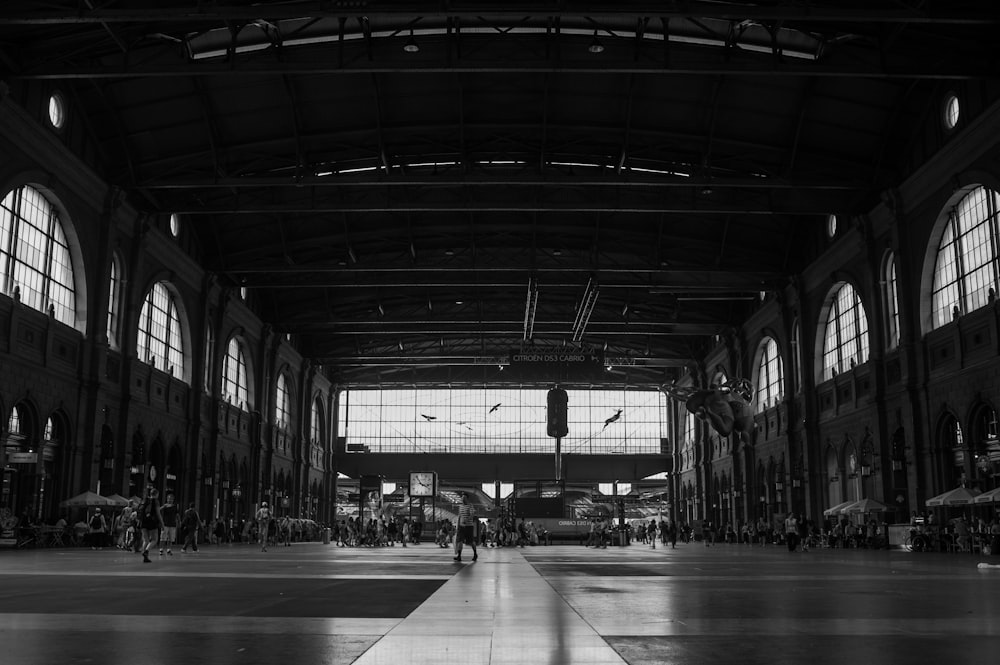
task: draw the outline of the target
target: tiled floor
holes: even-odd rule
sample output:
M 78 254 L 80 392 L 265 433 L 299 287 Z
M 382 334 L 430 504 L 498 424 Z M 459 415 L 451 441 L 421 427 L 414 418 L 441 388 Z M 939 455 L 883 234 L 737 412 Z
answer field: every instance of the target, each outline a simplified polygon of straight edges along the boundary
M 58 549 L 22 552 L 0 551 L 0 664 L 94 663 L 98 665 L 179 663 L 313 665 L 374 665 L 653 664 L 832 663 L 992 663 L 1000 651 L 1000 568 L 978 568 L 979 561 L 1000 562 L 972 555 L 851 550 L 824 550 L 793 554 L 776 547 L 678 545 L 676 550 L 638 546 L 597 550 L 568 546 L 481 550 L 478 562 L 453 563 L 450 551 L 431 546 L 354 550 L 316 544 L 300 544 L 263 553 L 251 546 L 203 547 L 201 553 L 159 558 L 145 565 L 138 556 L 113 550 Z

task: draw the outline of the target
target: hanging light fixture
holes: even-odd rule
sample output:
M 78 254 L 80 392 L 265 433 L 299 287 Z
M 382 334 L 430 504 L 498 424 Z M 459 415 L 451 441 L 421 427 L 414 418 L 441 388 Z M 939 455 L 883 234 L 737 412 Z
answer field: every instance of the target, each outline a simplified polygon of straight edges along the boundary
M 593 54 L 599 54 L 604 52 L 605 48 L 601 41 L 599 40 L 598 36 L 598 32 L 595 28 L 593 38 L 588 48 L 588 51 Z
M 415 40 L 412 27 L 410 30 L 410 35 L 408 39 L 404 45 L 403 50 L 408 53 L 415 53 L 419 52 L 420 48 Z

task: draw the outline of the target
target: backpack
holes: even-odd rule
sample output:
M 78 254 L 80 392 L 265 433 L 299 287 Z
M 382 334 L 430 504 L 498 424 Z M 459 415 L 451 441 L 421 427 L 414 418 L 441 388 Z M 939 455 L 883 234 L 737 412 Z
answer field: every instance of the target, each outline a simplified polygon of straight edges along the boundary
M 96 531 L 101 530 L 103 526 L 103 522 L 101 514 L 95 514 L 91 519 L 90 524 L 90 528 Z

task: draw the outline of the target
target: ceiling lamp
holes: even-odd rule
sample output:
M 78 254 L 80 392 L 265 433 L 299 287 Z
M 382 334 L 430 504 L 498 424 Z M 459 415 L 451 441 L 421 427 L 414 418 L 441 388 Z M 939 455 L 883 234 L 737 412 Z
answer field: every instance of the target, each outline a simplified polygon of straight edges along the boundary
M 588 51 L 593 54 L 599 54 L 604 52 L 605 48 L 601 41 L 599 40 L 597 31 L 595 29 L 593 38 L 588 48 Z
M 420 48 L 416 41 L 414 37 L 412 27 L 410 30 L 410 35 L 408 39 L 404 45 L 403 50 L 408 53 L 415 53 L 419 52 Z

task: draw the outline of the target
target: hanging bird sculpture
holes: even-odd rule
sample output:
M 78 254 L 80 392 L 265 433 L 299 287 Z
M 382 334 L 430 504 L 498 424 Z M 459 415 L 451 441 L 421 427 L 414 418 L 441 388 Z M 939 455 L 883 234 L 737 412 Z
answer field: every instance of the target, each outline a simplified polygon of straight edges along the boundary
M 419 414 L 428 421 L 431 421 L 436 420 L 436 417 L 423 414 Z
M 497 403 L 491 407 L 488 413 L 492 413 L 496 411 L 500 407 L 502 403 Z
M 604 426 L 602 430 L 612 423 L 618 421 L 622 413 L 623 409 L 618 409 L 615 414 L 604 421 Z

